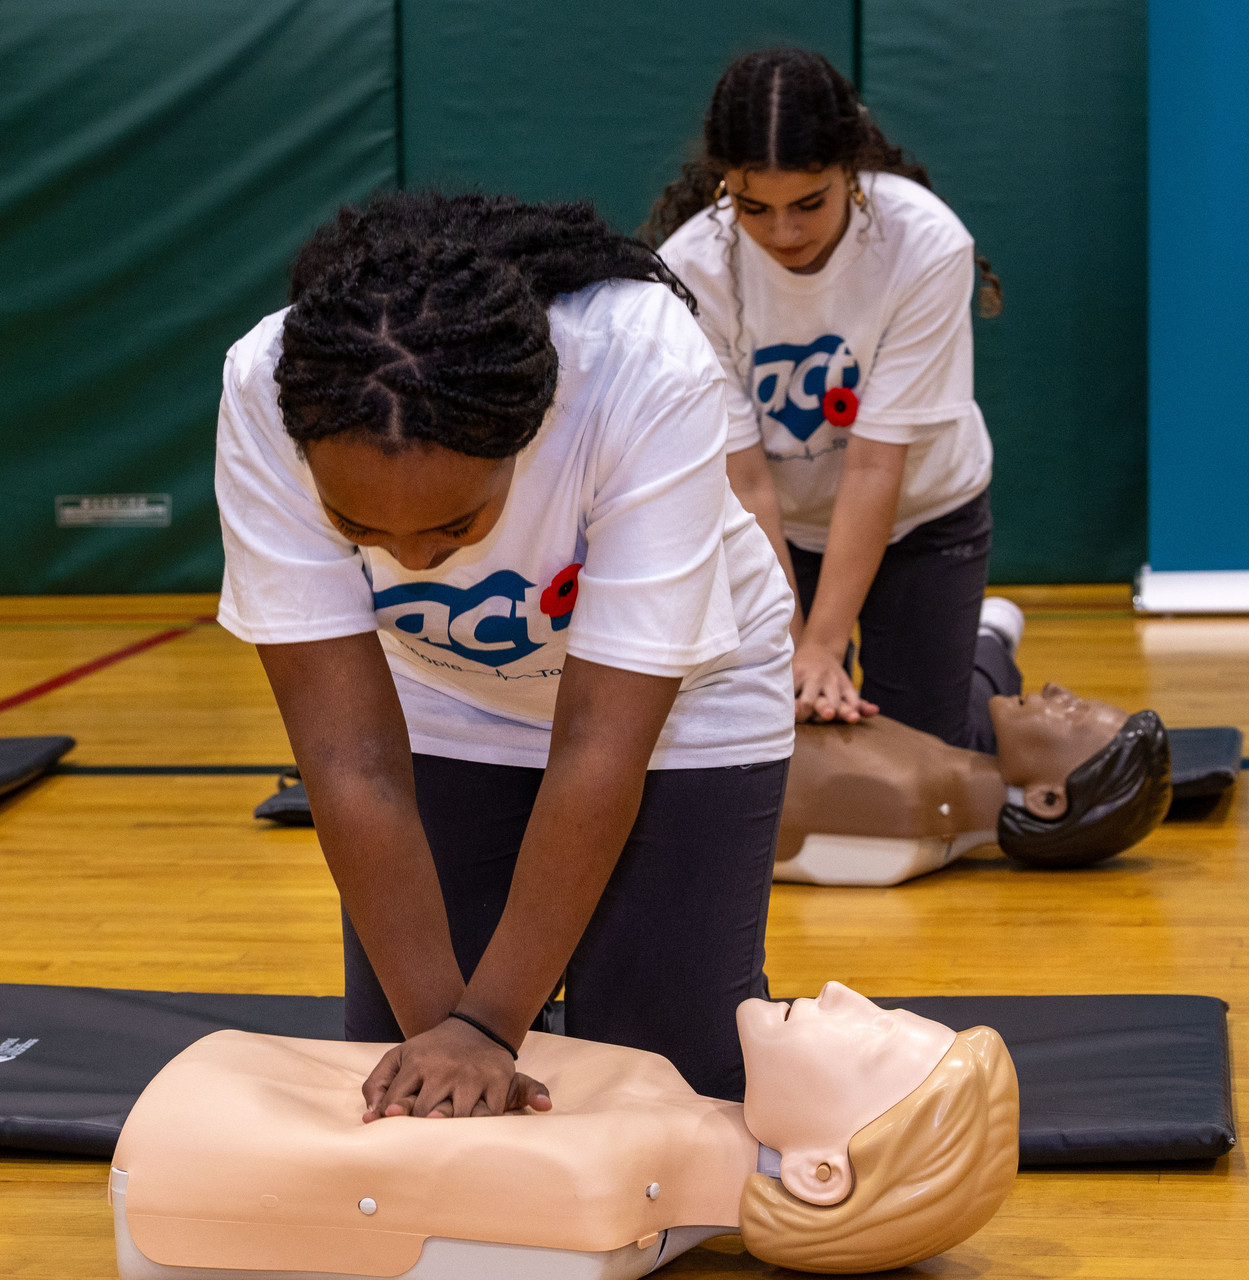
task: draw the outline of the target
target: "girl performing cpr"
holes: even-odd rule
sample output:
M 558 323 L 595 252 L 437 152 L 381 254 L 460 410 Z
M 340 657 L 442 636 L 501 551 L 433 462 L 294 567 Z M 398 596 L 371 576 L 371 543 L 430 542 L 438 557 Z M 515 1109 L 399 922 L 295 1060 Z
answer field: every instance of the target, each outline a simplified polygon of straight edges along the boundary
M 662 1052 L 705 1094 L 740 1099 L 744 1080 L 733 1015 L 739 1001 L 764 992 L 764 925 L 780 805 L 793 732 L 789 669 L 790 594 L 766 539 L 726 486 L 724 374 L 690 312 L 683 289 L 649 249 L 612 232 L 584 206 L 526 206 L 511 200 L 394 194 L 342 213 L 303 249 L 294 267 L 291 308 L 265 319 L 229 352 L 220 420 L 217 484 L 227 558 L 220 621 L 259 649 L 308 790 L 319 839 L 343 900 L 348 1038 L 403 1041 L 366 1081 L 367 1116 L 498 1113 L 512 1105 L 548 1106 L 541 1085 L 514 1074 L 512 1053 L 564 974 L 568 1033 Z
M 970 300 L 975 272 L 973 241 L 954 213 L 930 191 L 926 172 L 889 144 L 858 102 L 852 86 L 818 54 L 784 48 L 751 54 L 732 64 L 717 86 L 705 121 L 705 155 L 657 202 L 648 231 L 668 264 L 697 297 L 701 321 L 729 378 L 729 478 L 745 506 L 756 514 L 795 584 L 805 619 L 795 618 L 794 706 L 798 719 L 854 719 L 877 710 L 956 745 L 992 750 L 992 726 L 983 711 L 991 694 L 1019 692 L 1012 657 L 1023 618 L 1010 602 L 995 600 L 983 619 L 1001 632 L 977 647 L 992 525 L 987 493 L 993 452 L 973 391 Z M 864 684 L 861 698 L 842 664 L 857 619 Z M 995 278 L 988 276 L 981 307 L 1001 305 Z

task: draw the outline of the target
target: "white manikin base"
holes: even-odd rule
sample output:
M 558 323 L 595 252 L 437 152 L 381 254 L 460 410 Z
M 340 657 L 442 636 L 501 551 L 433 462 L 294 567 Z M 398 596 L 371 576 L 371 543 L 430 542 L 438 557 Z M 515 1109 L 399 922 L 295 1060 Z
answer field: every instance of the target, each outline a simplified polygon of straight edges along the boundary
M 996 834 L 993 830 L 961 834 L 952 838 L 898 838 L 813 834 L 807 835 L 797 856 L 774 865 L 773 881 L 833 886 L 886 886 L 895 885 L 942 868 L 975 847 L 996 842 Z
M 646 1275 L 702 1241 L 737 1229 L 734 1227 L 679 1227 L 660 1233 L 654 1243 L 642 1250 L 635 1244 L 601 1253 L 556 1250 L 536 1247 L 435 1238 L 426 1241 L 417 1264 L 393 1280 L 633 1280 Z M 113 1210 L 118 1271 L 121 1280 L 368 1280 L 361 1276 L 322 1272 L 223 1269 L 173 1266 L 154 1262 L 139 1251 L 131 1236 L 125 1213 L 127 1173 L 115 1168 L 110 1171 L 109 1189 Z

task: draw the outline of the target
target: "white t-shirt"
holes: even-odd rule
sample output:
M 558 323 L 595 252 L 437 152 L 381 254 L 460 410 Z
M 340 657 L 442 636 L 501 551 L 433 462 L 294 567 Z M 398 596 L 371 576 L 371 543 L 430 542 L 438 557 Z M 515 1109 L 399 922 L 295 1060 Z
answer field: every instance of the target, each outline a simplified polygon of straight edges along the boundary
M 489 536 L 426 572 L 409 571 L 378 547 L 357 547 L 333 527 L 320 504 L 309 469 L 282 425 L 273 373 L 282 345 L 283 312 L 268 316 L 229 350 L 219 422 L 216 485 L 227 562 L 218 619 L 233 634 L 256 644 L 310 641 L 378 630 L 403 707 L 413 751 L 482 762 L 541 767 L 546 763 L 558 680 L 566 656 L 683 681 L 650 763 L 658 769 L 738 765 L 786 758 L 794 739 L 788 626 L 793 600 L 765 536 L 732 495 L 725 476 L 724 374 L 688 309 L 663 285 L 614 281 L 559 298 L 548 312 L 560 370 L 555 399 L 535 439 L 519 454 L 505 510 Z
M 821 271 L 807 276 L 782 267 L 735 224 L 735 213 L 723 203 L 701 211 L 661 246 L 661 256 L 698 298 L 700 321 L 728 376 L 729 453 L 762 442 L 779 499 L 785 536 L 806 551 L 824 551 L 848 435 L 909 446 L 892 541 L 969 501 L 989 485 L 993 448 L 974 397 L 970 297 L 975 273 L 973 240 L 954 213 L 931 192 L 911 180 L 887 173 L 860 174 L 867 201 L 863 209 L 852 202 L 848 229 Z M 849 426 L 834 425 L 825 415 L 824 396 L 834 388 L 848 388 L 857 399 L 857 416 Z

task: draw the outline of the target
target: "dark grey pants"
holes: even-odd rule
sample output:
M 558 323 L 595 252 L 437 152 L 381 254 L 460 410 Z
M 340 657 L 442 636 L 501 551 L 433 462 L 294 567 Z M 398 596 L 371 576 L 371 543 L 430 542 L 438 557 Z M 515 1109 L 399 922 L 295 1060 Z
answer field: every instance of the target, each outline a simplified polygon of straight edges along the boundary
M 979 613 L 985 590 L 992 535 L 992 515 L 987 491 L 959 509 L 919 527 L 887 548 L 859 616 L 863 697 L 879 705 L 882 713 L 958 746 L 994 753 L 997 744 L 986 705 L 993 694 L 1019 694 L 1023 678 L 1005 645 L 993 637 L 978 635 Z M 822 556 L 790 545 L 800 602 L 806 617 L 814 599 Z
M 565 1028 L 568 1035 L 651 1050 L 668 1058 L 699 1093 L 740 1101 L 745 1076 L 735 1022 L 735 1008 L 745 998 L 768 995 L 764 965 L 764 938 L 773 862 L 788 760 L 738 767 L 649 772 L 636 822 L 598 906 L 569 963 L 565 983 Z M 417 806 L 434 856 L 459 967 L 466 979 L 472 974 L 502 913 L 523 836 L 543 771 L 415 755 Z M 344 912 L 346 1035 L 349 1040 L 394 1041 L 403 1037 L 356 934 Z

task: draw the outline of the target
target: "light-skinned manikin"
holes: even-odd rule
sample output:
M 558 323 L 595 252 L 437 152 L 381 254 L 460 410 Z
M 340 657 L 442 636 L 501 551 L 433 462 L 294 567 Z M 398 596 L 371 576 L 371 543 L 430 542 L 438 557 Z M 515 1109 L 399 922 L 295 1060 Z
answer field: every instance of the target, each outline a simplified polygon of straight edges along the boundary
M 988 703 L 998 742 L 997 757 L 952 747 L 934 737 L 879 715 L 854 724 L 800 725 L 783 808 L 775 878 L 820 883 L 889 884 L 936 869 L 976 845 L 994 842 L 1003 806 L 1014 805 L 1042 822 L 1059 822 L 1068 812 L 1068 784 L 1072 774 L 1108 748 L 1126 729 L 1129 713 L 1106 703 L 1081 698 L 1057 684 L 1047 684 L 1042 691 L 1023 698 L 996 696 Z
M 454 1120 L 395 1116 L 363 1125 L 360 1082 L 376 1061 L 378 1046 L 217 1032 L 192 1046 L 165 1068 L 139 1100 L 120 1139 L 111 1182 L 122 1280 L 240 1276 L 403 1276 L 411 1280 L 617 1280 L 645 1274 L 711 1235 L 740 1230 L 748 1249 L 763 1260 L 817 1272 L 852 1272 L 900 1266 L 946 1250 L 982 1227 L 1014 1183 L 1018 1138 L 1018 1094 L 1013 1067 L 998 1035 L 984 1027 L 961 1033 L 905 1011 L 885 1011 L 836 982 L 814 999 L 744 1002 L 737 1014 L 748 1079 L 744 1105 L 698 1096 L 664 1058 L 636 1050 L 531 1032 L 517 1065 L 550 1087 L 552 1111 Z

